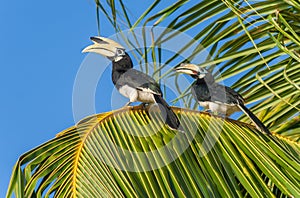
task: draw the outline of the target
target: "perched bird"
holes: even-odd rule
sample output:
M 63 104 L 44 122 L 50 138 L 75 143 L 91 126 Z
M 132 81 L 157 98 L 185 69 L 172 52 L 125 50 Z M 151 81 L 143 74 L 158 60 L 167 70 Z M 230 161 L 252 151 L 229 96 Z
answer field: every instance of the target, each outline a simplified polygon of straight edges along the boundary
M 244 104 L 244 100 L 242 96 L 238 93 L 229 87 L 216 83 L 214 78 L 211 73 L 203 68 L 201 68 L 194 64 L 182 64 L 175 68 L 176 72 L 188 74 L 196 80 L 192 85 L 192 94 L 195 99 L 199 104 L 199 105 L 204 107 L 204 108 L 216 113 L 221 114 L 228 116 L 237 111 L 242 111 L 253 121 L 256 126 L 256 128 L 262 132 L 267 134 L 271 134 L 270 132 L 264 125 Z
M 180 124 L 179 119 L 169 106 L 165 100 L 163 99 L 162 92 L 158 83 L 154 79 L 147 75 L 137 70 L 133 69 L 133 64 L 131 59 L 129 55 L 125 52 L 125 48 L 118 43 L 110 39 L 102 37 L 91 37 L 93 44 L 85 48 L 82 52 L 92 52 L 103 55 L 112 61 L 112 81 L 115 86 L 120 93 L 125 97 L 129 98 L 129 102 L 124 106 L 127 106 L 133 102 L 139 101 L 143 103 L 158 103 L 159 108 L 162 112 L 166 112 L 166 117 L 165 124 L 169 126 L 172 130 L 179 130 Z

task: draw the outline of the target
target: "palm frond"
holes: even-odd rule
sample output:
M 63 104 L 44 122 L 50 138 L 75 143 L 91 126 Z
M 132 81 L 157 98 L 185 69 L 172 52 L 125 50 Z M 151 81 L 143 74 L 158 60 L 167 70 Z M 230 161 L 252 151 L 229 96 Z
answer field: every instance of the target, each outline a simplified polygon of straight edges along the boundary
M 240 122 L 213 116 L 208 114 L 185 109 L 173 108 L 181 119 L 185 134 L 170 130 L 163 125 L 160 113 L 155 111 L 150 114 L 144 109 L 136 107 L 130 109 L 123 109 L 91 116 L 84 119 L 75 126 L 61 132 L 53 139 L 22 155 L 15 165 L 6 197 L 20 197 L 114 197 L 182 197 L 241 197 L 248 196 L 275 197 L 288 197 L 300 194 L 300 171 L 300 144 L 278 135 L 274 136 L 266 136 L 257 131 L 254 127 Z

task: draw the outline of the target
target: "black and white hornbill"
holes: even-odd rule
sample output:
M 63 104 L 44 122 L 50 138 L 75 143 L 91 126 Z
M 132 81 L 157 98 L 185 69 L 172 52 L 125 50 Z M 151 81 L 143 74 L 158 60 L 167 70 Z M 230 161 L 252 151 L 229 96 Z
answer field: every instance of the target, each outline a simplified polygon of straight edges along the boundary
M 214 78 L 211 73 L 203 68 L 201 68 L 194 64 L 182 64 L 175 68 L 176 72 L 188 74 L 196 79 L 191 88 L 193 96 L 199 104 L 201 106 L 215 113 L 222 114 L 228 116 L 237 111 L 242 111 L 253 121 L 256 126 L 256 128 L 262 132 L 267 134 L 271 134 L 269 130 L 265 126 L 244 104 L 244 100 L 242 96 L 238 93 L 229 87 L 216 83 Z
M 82 52 L 92 52 L 103 55 L 112 61 L 112 79 L 113 83 L 119 92 L 125 97 L 129 98 L 129 102 L 124 106 L 128 106 L 130 103 L 138 101 L 144 103 L 158 103 L 159 108 L 162 112 L 166 112 L 165 124 L 169 126 L 172 130 L 178 130 L 182 132 L 183 131 L 179 129 L 180 125 L 179 119 L 169 106 L 162 96 L 162 92 L 158 83 L 154 79 L 147 75 L 137 70 L 133 69 L 133 64 L 131 59 L 129 55 L 125 52 L 125 48 L 118 43 L 110 39 L 102 37 L 91 37 L 93 44 L 85 48 Z

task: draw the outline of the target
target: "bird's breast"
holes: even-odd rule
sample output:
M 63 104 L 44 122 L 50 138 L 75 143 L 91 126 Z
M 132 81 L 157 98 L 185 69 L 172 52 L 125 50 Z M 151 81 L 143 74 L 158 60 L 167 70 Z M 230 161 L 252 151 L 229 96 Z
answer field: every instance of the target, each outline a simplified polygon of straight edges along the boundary
M 129 98 L 134 97 L 132 96 L 137 95 L 137 90 L 134 88 L 127 85 L 123 85 L 125 86 L 120 86 L 118 89 L 118 90 L 120 93 L 121 94 L 126 97 Z

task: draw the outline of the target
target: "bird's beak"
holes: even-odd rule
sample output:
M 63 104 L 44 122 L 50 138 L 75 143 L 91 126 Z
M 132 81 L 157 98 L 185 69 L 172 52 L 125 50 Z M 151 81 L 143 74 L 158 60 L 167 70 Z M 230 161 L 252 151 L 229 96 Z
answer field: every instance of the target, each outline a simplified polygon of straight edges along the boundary
M 94 36 L 96 37 L 90 37 L 90 38 L 93 42 L 93 44 L 88 46 L 82 50 L 82 53 L 91 52 L 97 53 L 107 57 L 114 57 L 116 54 L 116 50 L 119 49 L 126 49 L 118 43 L 110 39 L 102 37 L 98 37 Z
M 197 75 L 198 77 L 199 73 L 204 74 L 208 73 L 206 71 L 202 72 L 204 71 L 201 72 L 198 66 L 194 64 L 188 64 L 182 63 L 181 65 L 173 69 L 177 72 L 180 73 L 184 73 L 190 75 Z

